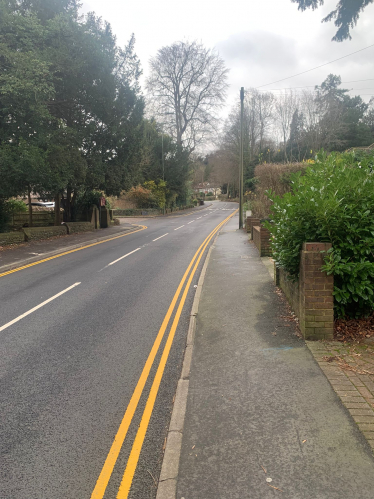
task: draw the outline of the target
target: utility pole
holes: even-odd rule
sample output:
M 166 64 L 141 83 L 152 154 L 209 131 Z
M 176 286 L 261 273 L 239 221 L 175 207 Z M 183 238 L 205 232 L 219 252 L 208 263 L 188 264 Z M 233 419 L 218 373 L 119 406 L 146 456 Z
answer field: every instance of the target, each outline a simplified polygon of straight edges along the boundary
M 163 181 L 165 180 L 165 176 L 164 159 L 164 155 L 163 138 L 163 130 L 162 132 L 162 163 L 163 177 Z
M 162 163 L 163 177 L 163 181 L 165 181 L 165 172 L 164 157 L 164 153 L 163 136 L 163 129 L 162 131 Z M 165 206 L 164 204 L 163 211 L 164 216 L 165 214 Z
M 243 126 L 244 104 L 244 87 L 241 87 L 240 93 L 241 107 L 240 131 L 240 153 L 239 176 L 239 229 L 242 229 L 243 225 Z

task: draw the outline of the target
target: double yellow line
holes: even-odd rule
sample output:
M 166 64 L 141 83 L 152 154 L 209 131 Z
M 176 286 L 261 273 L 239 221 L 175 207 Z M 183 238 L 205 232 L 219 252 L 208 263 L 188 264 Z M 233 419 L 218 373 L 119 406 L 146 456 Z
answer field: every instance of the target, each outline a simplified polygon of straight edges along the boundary
M 0 272 L 0 277 L 11 274 L 30 267 L 58 258 L 62 256 L 82 250 L 91 247 L 111 241 L 147 229 L 147 226 L 142 225 L 138 225 L 140 229 L 116 236 L 83 246 L 49 257 L 17 268 L 1 273 Z
M 122 420 L 90 499 L 102 499 L 104 495 L 119 454 L 135 412 L 159 348 L 164 336 L 173 312 L 184 284 L 189 274 L 188 282 L 185 287 L 172 324 L 153 382 L 136 436 L 130 453 L 117 496 L 117 499 L 127 499 L 140 454 L 161 381 L 183 307 L 193 278 L 206 248 L 214 236 L 229 219 L 236 214 L 237 209 L 218 225 L 207 237 L 198 249 L 185 272 L 169 307 L 156 338 Z

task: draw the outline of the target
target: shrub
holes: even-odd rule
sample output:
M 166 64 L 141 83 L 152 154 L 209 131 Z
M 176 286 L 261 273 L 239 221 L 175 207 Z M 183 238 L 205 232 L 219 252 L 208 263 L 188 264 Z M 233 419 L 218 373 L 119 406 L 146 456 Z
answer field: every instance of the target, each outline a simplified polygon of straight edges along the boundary
M 92 205 L 96 205 L 100 209 L 100 199 L 103 195 L 102 191 L 90 190 L 78 194 L 76 201 L 76 210 L 81 211 L 85 211 L 90 209 Z M 110 210 L 110 203 L 106 198 L 106 207 Z
M 299 172 L 291 176 L 292 191 L 280 196 L 272 192 L 267 193 L 272 201 L 272 223 L 266 223 L 273 236 L 272 241 L 273 254 L 277 262 L 281 266 L 292 276 L 297 277 L 299 270 L 300 250 L 303 242 L 331 242 L 333 247 L 326 256 L 323 270 L 334 275 L 335 310 L 338 316 L 360 317 L 374 309 L 374 174 L 371 168 L 373 158 L 368 156 L 358 161 L 354 152 L 339 154 L 333 153 L 329 156 L 322 152 L 317 157 L 316 164 L 308 168 L 303 176 Z
M 270 190 L 277 195 L 282 195 L 291 190 L 291 175 L 296 172 L 306 170 L 308 163 L 290 163 L 288 164 L 261 164 L 256 166 L 255 171 L 255 178 L 251 179 L 251 188 L 246 193 L 249 199 L 251 208 L 253 215 L 259 218 L 265 218 L 270 215 L 271 201 L 265 193 Z
M 166 196 L 168 192 L 167 185 L 164 180 L 158 179 L 157 183 L 152 180 L 144 183 L 144 187 L 150 191 L 151 195 L 150 199 L 152 199 L 154 204 L 161 209 L 165 208 L 166 204 Z
M 6 232 L 9 228 L 11 222 L 11 218 L 13 213 L 22 212 L 26 212 L 27 208 L 26 204 L 22 201 L 12 199 L 4 200 L 0 199 L 0 232 Z
M 153 196 L 151 190 L 138 185 L 137 187 L 132 187 L 130 191 L 129 191 L 127 195 L 128 199 L 135 203 L 137 208 L 152 208 L 157 205 L 156 201 Z

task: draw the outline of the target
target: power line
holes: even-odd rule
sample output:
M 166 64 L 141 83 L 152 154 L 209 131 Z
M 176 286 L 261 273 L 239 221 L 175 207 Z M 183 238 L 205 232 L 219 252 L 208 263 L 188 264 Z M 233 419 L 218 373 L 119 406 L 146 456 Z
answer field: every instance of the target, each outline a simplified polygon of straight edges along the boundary
M 294 89 L 313 88 L 319 85 L 316 84 L 314 85 L 309 85 L 293 87 L 286 87 L 274 89 L 262 90 L 260 90 L 265 92 L 268 91 L 283 90 Z M 370 81 L 374 81 L 374 79 L 365 79 L 361 80 L 357 80 L 351 81 L 341 82 L 341 84 L 346 84 L 360 82 Z M 255 87 L 258 88 L 260 87 Z
M 273 82 L 256 87 L 256 88 L 260 88 L 283 81 L 307 73 L 316 69 L 318 69 L 334 62 L 338 61 L 355 54 L 365 50 L 369 48 L 374 47 L 374 44 L 371 45 L 364 48 L 336 59 L 323 64 L 318 66 L 302 72 Z
M 296 93 L 300 93 L 304 90 L 301 89 L 306 87 L 302 87 L 298 89 L 297 87 L 292 87 L 294 88 L 286 89 L 270 89 L 266 92 L 273 92 L 273 93 L 277 92 L 282 93 L 283 90 L 292 90 Z M 362 89 L 363 90 L 374 90 L 374 88 L 370 87 L 371 88 L 367 87 L 365 88 L 361 88 L 357 89 L 353 88 L 347 89 L 336 89 L 339 90 L 343 90 L 347 92 L 356 92 L 359 94 L 364 95 L 366 94 L 361 94 Z M 312 89 L 314 90 L 309 90 L 309 92 L 316 93 L 320 90 Z

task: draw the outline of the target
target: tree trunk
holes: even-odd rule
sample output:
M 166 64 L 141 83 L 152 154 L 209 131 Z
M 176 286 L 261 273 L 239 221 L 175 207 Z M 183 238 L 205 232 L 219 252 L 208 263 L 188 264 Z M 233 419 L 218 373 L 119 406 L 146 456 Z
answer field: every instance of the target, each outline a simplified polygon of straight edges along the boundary
M 71 189 L 68 185 L 67 190 L 66 197 L 66 201 L 64 209 L 64 220 L 67 222 L 71 222 Z
M 28 226 L 31 227 L 33 226 L 32 210 L 31 199 L 31 189 L 29 185 L 28 187 Z
M 60 209 L 60 195 L 58 192 L 55 196 L 55 226 L 59 226 L 61 224 Z

